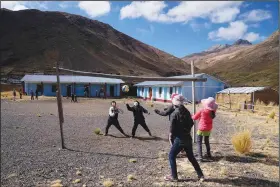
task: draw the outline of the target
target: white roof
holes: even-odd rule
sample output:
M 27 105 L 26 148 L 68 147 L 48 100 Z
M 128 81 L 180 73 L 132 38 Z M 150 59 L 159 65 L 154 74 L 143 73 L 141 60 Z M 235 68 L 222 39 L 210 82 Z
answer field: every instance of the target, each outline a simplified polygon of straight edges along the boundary
M 61 75 L 59 76 L 61 84 L 62 83 L 107 83 L 116 84 L 125 83 L 120 79 L 116 79 L 99 77 L 85 76 L 79 76 L 65 75 Z M 40 82 L 47 83 L 55 83 L 57 82 L 57 78 L 56 75 L 25 75 L 21 80 L 21 81 L 28 82 L 32 82 L 36 83 Z
M 257 91 L 261 91 L 267 89 L 266 87 L 234 87 L 236 88 L 232 87 L 234 88 L 228 88 L 219 92 L 216 93 L 228 93 L 226 94 L 231 93 L 246 93 L 244 94 L 252 93 Z

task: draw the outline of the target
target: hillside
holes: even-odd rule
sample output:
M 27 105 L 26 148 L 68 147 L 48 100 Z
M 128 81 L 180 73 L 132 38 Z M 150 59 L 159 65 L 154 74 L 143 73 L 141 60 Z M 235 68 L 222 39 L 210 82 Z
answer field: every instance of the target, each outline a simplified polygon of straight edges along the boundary
M 43 72 L 41 73 L 50 74 L 54 73 L 54 60 L 51 60 L 50 55 L 54 50 L 59 54 L 62 67 L 78 70 L 131 75 L 156 75 L 161 76 L 176 75 L 184 73 L 190 73 L 190 66 L 180 59 L 167 53 L 132 38 L 116 30 L 109 25 L 80 16 L 61 12 L 46 12 L 35 10 L 10 11 L 6 9 L 1 9 L 0 23 L 1 21 L 0 34 L 1 45 L 0 48 L 2 54 L 0 63 L 2 71 L 2 75 L 17 75 L 21 76 L 26 73 Z
M 277 31 L 264 41 L 258 44 L 254 45 L 233 45 L 219 51 L 206 54 L 204 53 L 198 54 L 191 56 L 191 55 L 184 59 L 186 61 L 195 60 L 195 66 L 199 68 L 201 72 L 208 73 L 215 76 L 220 78 L 234 86 L 270 86 L 278 88 L 279 82 L 279 31 Z
M 195 66 L 200 69 L 205 69 L 214 65 L 219 59 L 229 56 L 229 57 L 233 57 L 235 55 L 232 55 L 233 53 L 234 52 L 250 47 L 252 44 L 246 40 L 243 40 L 239 39 L 231 45 L 227 44 L 221 45 L 223 44 L 220 44 L 213 46 L 206 50 L 199 53 L 195 53 L 184 57 L 181 59 L 183 60 L 189 64 L 191 64 L 191 61 L 194 61 Z

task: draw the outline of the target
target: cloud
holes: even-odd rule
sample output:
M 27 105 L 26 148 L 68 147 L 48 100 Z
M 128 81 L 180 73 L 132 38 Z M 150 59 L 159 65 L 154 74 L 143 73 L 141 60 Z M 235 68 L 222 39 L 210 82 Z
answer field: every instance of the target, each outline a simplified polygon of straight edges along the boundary
M 254 9 L 256 10 L 251 10 L 250 12 L 246 12 L 246 13 L 239 15 L 240 19 L 242 19 L 247 22 L 258 22 L 272 18 L 271 12 L 269 11 L 258 9 Z
M 2 8 L 6 8 L 13 11 L 16 11 L 28 9 L 34 9 L 47 10 L 48 8 L 47 3 L 49 2 L 43 1 L 1 1 Z
M 193 31 L 197 32 L 201 30 L 202 29 L 210 29 L 211 28 L 211 24 L 206 22 L 204 23 L 198 23 L 194 21 L 193 20 L 190 24 L 190 28 L 191 27 Z
M 166 12 L 163 11 L 169 6 L 165 2 L 161 1 L 148 1 L 146 2 L 140 1 L 138 2 L 134 2 L 121 8 L 120 15 L 120 20 L 126 19 L 130 19 L 143 18 L 149 21 L 170 23 L 179 22 L 187 23 L 189 21 L 193 19 L 198 18 L 210 19 L 214 23 L 223 23 L 233 21 L 239 13 L 240 6 L 244 2 L 229 1 L 219 2 L 219 3 L 212 1 L 195 1 L 181 2 L 176 6 L 170 9 Z
M 13 11 L 24 10 L 29 8 L 25 6 L 24 3 L 25 2 L 17 1 L 1 1 L 1 8 L 5 8 Z
M 111 6 L 109 1 L 81 1 L 78 3 L 78 7 L 82 10 L 85 11 L 87 15 L 88 15 L 92 18 L 103 16 L 107 14 L 111 11 Z
M 260 26 L 260 24 L 258 23 L 252 23 L 254 24 L 250 24 L 249 27 L 255 28 L 259 28 Z
M 247 33 L 244 37 L 244 39 L 248 40 L 250 42 L 258 41 L 261 40 L 262 41 L 267 37 L 261 36 L 257 33 L 251 32 L 249 33 Z
M 211 40 L 227 40 L 231 41 L 232 40 L 236 40 L 242 38 L 247 31 L 248 27 L 244 22 L 240 21 L 234 21 L 236 22 L 231 22 L 227 28 L 223 27 L 220 27 L 218 30 L 210 32 L 208 35 L 208 38 Z
M 136 31 L 141 34 L 143 35 L 148 34 L 152 34 L 150 35 L 154 34 L 155 30 L 153 25 L 150 25 L 148 29 L 138 28 L 136 28 Z
M 133 19 L 142 17 L 150 21 L 163 22 L 170 21 L 172 20 L 168 20 L 168 17 L 164 14 L 163 13 L 163 9 L 167 7 L 167 6 L 164 2 L 156 1 L 151 1 L 143 2 L 139 1 L 141 2 L 133 2 L 130 4 L 126 6 L 121 8 L 120 13 L 120 19 L 122 20 L 127 18 L 129 19 Z
M 65 9 L 69 8 L 70 6 L 69 2 L 64 1 L 60 3 L 59 6 L 60 8 Z

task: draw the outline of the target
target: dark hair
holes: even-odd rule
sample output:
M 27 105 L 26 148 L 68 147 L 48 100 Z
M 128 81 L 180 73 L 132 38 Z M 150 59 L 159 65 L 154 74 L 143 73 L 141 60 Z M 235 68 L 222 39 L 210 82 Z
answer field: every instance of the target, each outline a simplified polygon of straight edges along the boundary
M 116 101 L 112 101 L 111 104 L 111 106 L 114 102 L 116 105 Z
M 211 111 L 210 116 L 213 120 L 216 116 L 214 111 Z

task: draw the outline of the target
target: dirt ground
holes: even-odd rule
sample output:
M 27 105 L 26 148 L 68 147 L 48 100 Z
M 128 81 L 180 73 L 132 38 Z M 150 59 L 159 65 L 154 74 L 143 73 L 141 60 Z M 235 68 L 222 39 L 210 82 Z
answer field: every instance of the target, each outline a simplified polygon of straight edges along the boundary
M 278 138 L 279 128 L 278 119 L 267 119 L 267 117 L 249 113 L 218 111 L 214 124 L 214 128 L 210 140 L 214 161 L 200 163 L 207 180 L 203 183 L 199 183 L 192 167 L 184 156 L 179 156 L 177 162 L 180 182 L 174 183 L 164 182 L 163 177 L 170 172 L 168 161 L 168 154 L 170 146 L 167 140 L 169 125 L 168 117 L 160 117 L 153 112 L 154 108 L 163 109 L 163 104 L 156 104 L 152 107 L 143 101 L 142 105 L 150 111 L 151 115 L 145 115 L 147 124 L 154 136 L 152 139 L 139 125 L 136 133 L 137 139 L 124 138 L 113 126 L 109 131 L 110 136 L 106 137 L 94 134 L 95 127 L 104 131 L 108 115 L 108 111 L 111 100 L 85 99 L 80 99 L 78 103 L 70 103 L 70 99 L 63 98 L 63 108 L 65 121 L 63 130 L 67 149 L 60 150 L 60 134 L 57 113 L 57 104 L 55 98 L 47 98 L 40 97 L 38 101 L 29 101 L 29 98 L 13 101 L 6 99 L 1 99 L 1 186 L 50 186 L 52 181 L 61 179 L 63 186 L 102 186 L 105 180 L 110 179 L 114 182 L 114 186 L 217 186 L 279 186 L 279 166 L 278 151 L 279 147 Z M 253 147 L 251 156 L 243 156 L 235 154 L 231 141 L 231 137 L 234 133 L 248 128 L 252 133 Z M 131 134 L 133 123 L 132 113 L 125 108 L 124 100 L 116 100 L 119 106 L 125 113 L 119 116 L 120 123 L 125 132 Z M 133 175 L 137 180 L 128 181 L 128 175 Z M 77 179 L 81 179 L 78 184 L 72 183 Z M 135 163 L 130 162 L 130 159 L 135 159 Z M 196 154 L 196 147 L 194 143 L 194 151 Z

